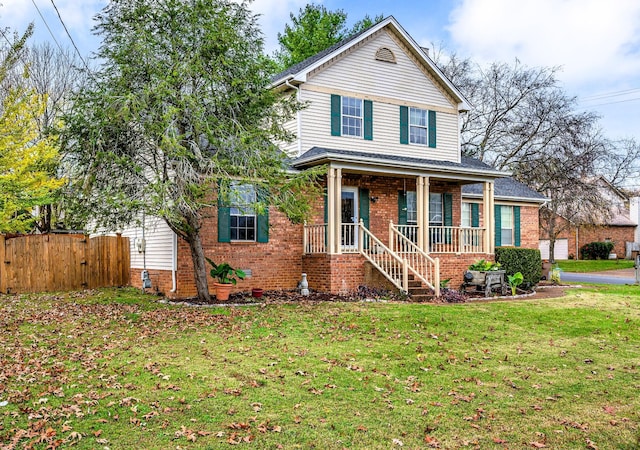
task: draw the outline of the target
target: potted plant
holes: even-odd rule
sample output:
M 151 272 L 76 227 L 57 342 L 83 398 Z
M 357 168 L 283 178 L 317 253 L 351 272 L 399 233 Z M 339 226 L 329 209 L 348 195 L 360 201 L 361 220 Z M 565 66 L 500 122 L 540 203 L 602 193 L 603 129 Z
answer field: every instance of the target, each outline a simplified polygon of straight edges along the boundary
M 487 272 L 495 272 L 504 274 L 505 270 L 501 270 L 501 263 L 488 261 L 482 259 L 472 264 L 468 267 L 468 271 L 473 275 L 473 279 L 469 284 L 483 285 L 485 282 Z
M 243 280 L 246 275 L 244 271 L 232 268 L 229 263 L 225 262 L 218 265 L 208 258 L 206 258 L 212 267 L 209 274 L 218 281 L 213 283 L 216 288 L 216 299 L 219 301 L 224 301 L 228 300 L 232 287 L 237 284 L 237 279 Z

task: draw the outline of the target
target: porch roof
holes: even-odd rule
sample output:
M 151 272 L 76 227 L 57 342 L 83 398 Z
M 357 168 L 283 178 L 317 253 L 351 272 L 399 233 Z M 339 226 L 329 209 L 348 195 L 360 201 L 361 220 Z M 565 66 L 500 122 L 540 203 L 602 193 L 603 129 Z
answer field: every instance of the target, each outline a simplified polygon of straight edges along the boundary
M 496 179 L 494 185 L 494 197 L 500 200 L 521 201 L 539 203 L 544 203 L 550 200 L 543 195 L 535 191 L 528 186 L 512 178 L 504 178 Z M 462 193 L 463 197 L 473 197 L 482 198 L 483 190 L 482 184 L 469 184 L 462 187 Z
M 452 176 L 467 176 L 466 181 L 475 182 L 485 179 L 508 177 L 510 173 L 497 170 L 477 159 L 463 156 L 460 162 L 454 162 L 402 156 L 380 153 L 372 153 L 340 149 L 330 149 L 318 147 L 314 147 L 291 162 L 293 168 L 302 169 L 320 164 L 335 163 L 344 164 L 351 167 L 365 168 L 369 167 L 372 171 L 384 169 L 385 174 L 406 175 L 410 172 L 415 174 L 428 173 L 446 174 Z

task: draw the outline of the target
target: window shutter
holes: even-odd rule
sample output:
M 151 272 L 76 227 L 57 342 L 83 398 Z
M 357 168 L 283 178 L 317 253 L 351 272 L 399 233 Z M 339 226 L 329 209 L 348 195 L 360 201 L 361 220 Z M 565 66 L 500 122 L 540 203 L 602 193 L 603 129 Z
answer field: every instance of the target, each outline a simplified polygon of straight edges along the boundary
M 219 204 L 218 209 L 218 242 L 224 243 L 228 243 L 231 241 L 230 234 L 230 207 Z
M 370 204 L 369 189 L 359 188 L 359 203 L 358 207 L 359 211 L 359 216 L 363 223 L 366 228 L 369 229 L 370 223 Z M 366 235 L 362 246 L 366 249 L 369 249 L 368 237 Z
M 453 197 L 451 193 L 443 193 L 443 222 L 445 227 L 449 227 L 453 226 L 453 213 L 452 209 Z M 452 229 L 445 229 L 445 242 L 449 245 L 452 241 Z
M 521 243 L 521 236 L 520 219 L 521 217 L 520 206 L 513 206 L 514 226 L 514 243 L 515 247 L 520 247 Z
M 256 226 L 257 230 L 256 235 L 256 241 L 260 243 L 267 243 L 269 240 L 269 209 L 267 205 L 263 214 L 257 215 L 256 220 Z M 258 202 L 263 202 L 266 196 L 266 193 L 258 188 L 256 194 Z
M 372 101 L 368 100 L 364 100 L 364 140 L 373 140 L 373 122 Z
M 407 197 L 405 191 L 398 191 L 398 225 L 407 225 Z
M 341 96 L 333 94 L 331 96 L 331 136 L 341 136 Z
M 444 222 L 444 226 L 453 226 L 453 219 L 452 215 L 453 215 L 452 209 L 453 197 L 451 193 L 443 193 L 443 212 L 444 216 L 443 218 Z
M 479 227 L 479 205 L 476 203 L 471 203 L 471 226 L 476 228 Z
M 409 144 L 409 127 L 408 106 L 400 106 L 400 144 Z
M 494 221 L 495 225 L 495 247 L 500 247 L 501 245 L 501 208 L 499 205 L 495 205 L 494 209 L 495 219 Z
M 430 148 L 436 148 L 436 112 L 432 110 L 428 110 L 428 144 Z

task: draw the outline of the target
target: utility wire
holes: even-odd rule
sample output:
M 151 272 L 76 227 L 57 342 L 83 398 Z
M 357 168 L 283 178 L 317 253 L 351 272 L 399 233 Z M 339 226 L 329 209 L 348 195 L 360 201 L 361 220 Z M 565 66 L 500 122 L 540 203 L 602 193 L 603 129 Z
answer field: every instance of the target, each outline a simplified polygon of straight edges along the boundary
M 77 47 L 75 42 L 70 34 L 68 29 L 62 18 L 57 6 L 53 0 L 50 0 L 62 25 L 74 48 L 78 56 L 90 74 L 91 70 Z M 35 5 L 35 0 L 32 0 L 34 3 Z
M 44 16 L 35 1 L 36 0 L 31 0 L 31 1 L 48 31 L 52 38 L 55 43 L 62 53 L 64 53 L 62 48 L 48 24 L 44 17 Z
M 640 97 L 636 97 L 630 99 L 608 102 L 592 105 L 584 106 L 584 108 L 594 108 L 596 107 L 609 105 L 634 101 L 636 101 L 640 100 Z
M 591 101 L 614 97 L 631 94 L 632 93 L 639 92 L 640 88 L 633 88 L 631 89 L 623 90 L 619 91 L 615 91 L 608 93 L 597 94 L 589 96 L 583 97 L 579 101 Z

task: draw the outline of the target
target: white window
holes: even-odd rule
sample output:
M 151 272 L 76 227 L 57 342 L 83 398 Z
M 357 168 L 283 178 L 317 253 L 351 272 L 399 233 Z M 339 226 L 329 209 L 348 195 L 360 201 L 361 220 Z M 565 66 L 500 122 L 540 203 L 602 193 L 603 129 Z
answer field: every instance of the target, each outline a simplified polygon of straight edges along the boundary
M 256 203 L 256 192 L 254 186 L 250 185 L 236 184 L 232 185 L 231 199 L 232 205 L 230 208 L 230 239 L 233 241 L 256 241 L 256 226 L 257 224 L 255 211 L 252 206 Z
M 501 224 L 501 246 L 510 246 L 514 245 L 514 221 L 513 206 L 500 206 Z
M 443 199 L 442 194 L 438 193 L 429 193 L 429 226 L 443 226 Z
M 407 219 L 407 225 L 417 225 L 417 196 L 415 191 L 407 191 L 406 194 Z
M 462 202 L 461 217 L 461 226 L 464 227 L 472 227 L 472 208 L 471 203 L 466 202 Z
M 428 118 L 427 110 L 415 108 L 409 108 L 409 140 L 411 144 L 427 145 L 428 130 L 427 125 L 427 116 Z
M 341 101 L 342 107 L 341 115 L 342 125 L 342 135 L 361 137 L 363 136 L 363 101 L 360 99 L 349 97 L 345 97 L 343 96 Z

